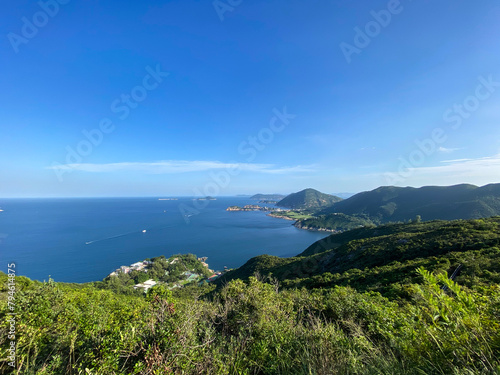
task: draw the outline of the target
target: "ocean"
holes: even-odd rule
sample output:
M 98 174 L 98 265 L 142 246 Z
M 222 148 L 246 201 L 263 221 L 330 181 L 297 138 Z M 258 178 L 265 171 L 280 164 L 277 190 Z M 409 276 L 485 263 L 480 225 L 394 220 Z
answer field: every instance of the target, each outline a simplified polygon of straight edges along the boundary
M 197 201 L 190 198 L 182 197 L 177 200 L 160 200 L 156 198 L 78 198 L 56 199 L 0 199 L 0 249 L 0 270 L 6 272 L 8 263 L 15 263 L 17 274 L 43 281 L 50 277 L 59 282 L 87 282 L 101 280 L 115 269 L 144 259 L 162 255 L 169 256 L 180 253 L 193 253 L 199 257 L 207 256 L 209 266 L 215 270 L 238 267 L 254 256 L 265 254 L 287 257 L 296 255 L 314 242 L 325 237 L 325 233 L 311 232 L 295 228 L 291 221 L 269 217 L 263 212 L 227 212 L 226 207 L 233 205 L 255 204 L 257 202 L 244 197 L 219 197 L 215 200 Z

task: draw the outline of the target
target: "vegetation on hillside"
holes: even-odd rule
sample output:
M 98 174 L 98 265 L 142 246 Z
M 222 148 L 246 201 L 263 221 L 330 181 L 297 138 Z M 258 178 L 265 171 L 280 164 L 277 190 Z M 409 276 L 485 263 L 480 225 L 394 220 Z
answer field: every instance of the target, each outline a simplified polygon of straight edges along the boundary
M 418 188 L 407 187 L 403 188 L 391 186 L 380 187 L 374 190 L 357 194 L 350 198 L 334 204 L 320 212 L 320 214 L 339 213 L 350 215 L 365 215 L 374 222 L 381 223 L 404 221 L 408 221 L 419 215 L 426 221 L 439 219 L 443 220 L 470 219 L 488 217 L 500 214 L 500 184 L 492 184 L 481 187 L 467 184 L 441 187 L 437 186 L 429 186 Z
M 304 218 L 297 219 L 297 221 L 294 225 L 299 228 L 304 229 L 320 231 L 333 231 L 331 232 L 344 231 L 364 227 L 371 227 L 375 226 L 374 222 L 366 217 L 365 215 L 347 215 L 340 213 L 334 213 L 334 214 L 311 216 Z
M 276 204 L 278 206 L 298 210 L 296 209 L 314 211 L 323 208 L 329 207 L 333 205 L 333 204 L 342 200 L 341 198 L 331 195 L 322 193 L 316 190 L 309 188 L 296 193 L 292 193 L 281 200 Z
M 143 271 L 133 270 L 127 273 L 120 272 L 116 275 L 111 275 L 107 277 L 101 282 L 97 282 L 93 283 L 95 287 L 102 289 L 110 289 L 125 294 L 141 294 L 143 290 L 134 290 L 132 286 L 143 282 L 150 279 L 171 286 L 184 283 L 186 278 L 185 272 L 191 272 L 200 276 L 200 279 L 206 278 L 212 275 L 208 268 L 202 264 L 194 254 L 176 254 L 167 259 L 163 255 L 150 259 L 146 259 L 152 263 Z
M 423 269 L 418 269 L 423 284 L 411 284 L 411 299 L 406 303 L 397 303 L 374 293 L 361 293 L 349 287 L 310 290 L 304 289 L 281 290 L 277 283 L 266 283 L 251 277 L 247 283 L 240 280 L 231 281 L 211 299 L 200 299 L 196 296 L 173 296 L 171 292 L 161 287 L 152 288 L 146 297 L 127 296 L 89 286 L 75 287 L 53 282 L 41 283 L 18 277 L 18 284 L 23 286 L 17 294 L 17 351 L 16 374 L 347 374 L 470 374 L 474 373 L 495 374 L 499 370 L 500 330 L 500 291 L 497 285 L 478 291 L 463 288 L 442 274 L 435 276 Z M 0 328 L 2 357 L 6 357 L 7 339 L 5 318 Z M 6 361 L 0 363 L 0 371 L 6 373 L 10 370 Z M 5 304 L 1 304 L 0 313 L 5 316 Z M 1 281 L 5 286 L 5 274 Z
M 451 274 L 461 265 L 460 272 L 456 280 L 468 286 L 484 286 L 494 282 L 500 282 L 500 216 L 495 218 L 446 222 L 440 221 L 406 224 L 391 224 L 370 229 L 362 228 L 330 236 L 317 242 L 296 257 L 282 258 L 266 255 L 259 256 L 251 259 L 243 266 L 225 274 L 217 283 L 221 284 L 234 279 L 247 279 L 257 272 L 264 277 L 271 276 L 288 288 L 304 286 L 308 288 L 329 287 L 337 285 L 352 286 L 364 291 L 377 291 L 387 296 L 407 298 L 408 294 L 405 286 L 421 281 L 413 270 L 423 266 L 432 271 Z
M 155 286 L 145 295 L 126 295 L 119 288 L 101 289 L 98 284 L 70 284 L 32 281 L 23 277 L 16 277 L 16 329 L 17 359 L 14 371 L 4 359 L 8 356 L 10 324 L 7 319 L 7 275 L 0 273 L 0 322 L 1 373 L 34 374 L 418 374 L 499 374 L 500 365 L 500 217 L 481 220 L 384 225 L 376 228 L 362 228 L 329 236 L 294 258 L 263 256 L 252 258 L 241 268 L 227 274 L 216 290 L 214 285 L 192 285 L 171 291 L 164 285 Z M 459 264 L 462 271 L 454 273 Z
M 401 223 L 413 221 L 416 217 L 423 221 L 440 220 L 473 219 L 500 215 L 500 184 L 492 184 L 481 187 L 466 184 L 451 186 L 430 186 L 419 188 L 408 187 L 404 188 L 391 186 L 380 187 L 371 191 L 363 192 L 344 200 L 339 198 L 333 201 L 323 200 L 318 204 L 316 199 L 318 195 L 325 195 L 312 189 L 308 189 L 288 196 L 283 200 L 286 204 L 278 203 L 285 207 L 291 207 L 306 213 L 311 216 L 307 218 L 297 218 L 295 226 L 302 229 L 337 232 L 349 230 L 365 226 L 371 227 L 385 223 Z

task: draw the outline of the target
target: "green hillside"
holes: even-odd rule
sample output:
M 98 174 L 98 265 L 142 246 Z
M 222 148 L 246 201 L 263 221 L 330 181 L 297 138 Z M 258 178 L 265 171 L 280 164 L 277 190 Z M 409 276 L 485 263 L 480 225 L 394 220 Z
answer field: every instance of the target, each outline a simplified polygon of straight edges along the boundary
M 316 190 L 309 188 L 296 193 L 292 193 L 281 200 L 275 205 L 286 208 L 302 210 L 317 210 L 323 208 L 332 206 L 333 204 L 342 200 L 341 198 L 331 195 L 322 193 Z
M 281 258 L 265 255 L 250 259 L 247 263 L 238 269 L 227 273 L 218 283 L 223 283 L 233 279 L 246 279 L 256 273 L 265 277 L 270 275 L 283 282 L 285 286 L 306 286 L 310 287 L 339 285 L 354 286 L 361 290 L 374 290 L 387 294 L 419 280 L 414 270 L 422 265 L 433 271 L 444 271 L 450 274 L 461 264 L 462 268 L 458 280 L 468 285 L 476 284 L 485 285 L 492 281 L 500 283 L 500 217 L 489 219 L 445 222 L 439 221 L 422 223 L 385 225 L 377 228 L 363 228 L 332 235 L 314 244 L 296 257 L 290 258 Z
M 322 215 L 297 220 L 294 224 L 296 228 L 319 231 L 343 231 L 350 230 L 366 226 L 374 226 L 374 223 L 364 215 L 346 215 L 342 213 L 332 213 L 334 214 Z
M 0 271 L 0 373 L 33 374 L 286 374 L 499 374 L 500 367 L 500 217 L 481 220 L 382 225 L 376 228 L 361 228 L 330 236 L 310 247 L 295 258 L 280 258 L 266 255 L 252 258 L 241 268 L 228 272 L 218 286 L 193 284 L 170 291 L 162 285 L 152 287 L 147 294 L 131 295 L 109 284 L 103 289 L 102 283 L 72 284 L 33 281 L 21 276 L 13 279 Z M 10 357 L 13 339 L 15 347 L 15 360 Z M 455 273 L 454 281 L 448 277 Z
M 424 220 L 447 220 L 480 218 L 500 215 L 500 184 L 492 184 L 481 187 L 465 184 L 445 187 L 431 186 L 419 188 L 407 187 L 403 188 L 391 186 L 387 187 L 380 187 L 374 190 L 357 194 L 350 198 L 339 202 L 323 210 L 319 214 L 343 213 L 349 215 L 365 215 L 377 223 L 404 221 L 413 219 L 418 215 Z

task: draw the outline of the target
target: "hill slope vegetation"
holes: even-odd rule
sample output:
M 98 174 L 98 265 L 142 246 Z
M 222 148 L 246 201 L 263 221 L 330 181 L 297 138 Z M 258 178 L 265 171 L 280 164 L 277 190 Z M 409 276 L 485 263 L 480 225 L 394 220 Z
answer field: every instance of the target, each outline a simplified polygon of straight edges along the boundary
M 383 225 L 377 228 L 362 228 L 330 236 L 310 247 L 294 259 L 263 256 L 252 258 L 241 268 L 233 271 L 215 291 L 213 285 L 195 285 L 169 290 L 163 285 L 152 287 L 146 295 L 129 295 L 103 288 L 102 283 L 72 284 L 33 281 L 21 276 L 15 278 L 15 317 L 9 316 L 9 277 L 0 271 L 0 346 L 1 353 L 0 373 L 37 374 L 401 374 L 497 374 L 500 367 L 500 217 L 480 220 Z M 12 326 L 15 330 L 16 359 L 9 359 L 11 344 Z M 453 282 L 449 277 L 452 273 L 458 275 Z M 454 272 L 460 263 L 462 272 Z M 256 270 L 262 276 L 253 277 Z
M 375 290 L 384 294 L 393 296 L 405 286 L 419 281 L 414 269 L 423 266 L 432 271 L 442 271 L 451 275 L 457 267 L 462 266 L 457 280 L 469 286 L 473 284 L 486 285 L 491 281 L 500 282 L 500 216 L 495 218 L 464 221 L 435 221 L 422 223 L 385 225 L 375 228 L 362 228 L 332 235 L 315 243 L 298 256 L 290 258 L 282 258 L 266 255 L 259 256 L 251 259 L 243 266 L 226 274 L 218 282 L 223 283 L 233 279 L 247 279 L 257 273 L 264 277 L 271 276 L 289 287 L 302 286 L 312 287 L 341 285 L 354 286 L 361 290 Z M 397 297 L 404 297 L 404 293 L 400 293 Z
M 332 206 L 333 204 L 342 200 L 343 199 L 332 195 L 322 193 L 314 189 L 309 188 L 298 192 L 290 194 L 278 202 L 276 205 L 280 207 L 288 208 L 298 210 L 311 210 L 311 211 Z
M 500 215 L 500 184 L 492 184 L 481 187 L 465 184 L 443 187 L 431 186 L 419 188 L 407 187 L 403 188 L 391 186 L 387 187 L 380 187 L 374 190 L 357 194 L 351 198 L 338 202 L 322 211 L 318 214 L 342 213 L 348 215 L 365 215 L 370 219 L 378 223 L 405 221 L 413 219 L 419 214 L 423 220 L 447 220 L 480 218 Z

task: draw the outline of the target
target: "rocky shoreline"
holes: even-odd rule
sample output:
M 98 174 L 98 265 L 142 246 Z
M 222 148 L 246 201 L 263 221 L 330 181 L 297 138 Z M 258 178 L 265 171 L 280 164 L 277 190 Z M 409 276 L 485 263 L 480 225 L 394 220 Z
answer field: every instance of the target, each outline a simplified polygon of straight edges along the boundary
M 339 231 L 332 229 L 324 228 L 320 228 L 310 227 L 302 225 L 300 221 L 296 221 L 293 225 L 298 228 L 301 229 L 313 231 L 322 232 L 334 233 L 338 233 Z
M 283 219 L 291 221 L 295 221 L 297 220 L 289 217 L 274 213 L 270 212 L 272 213 L 270 213 L 266 215 L 274 218 L 276 218 Z

